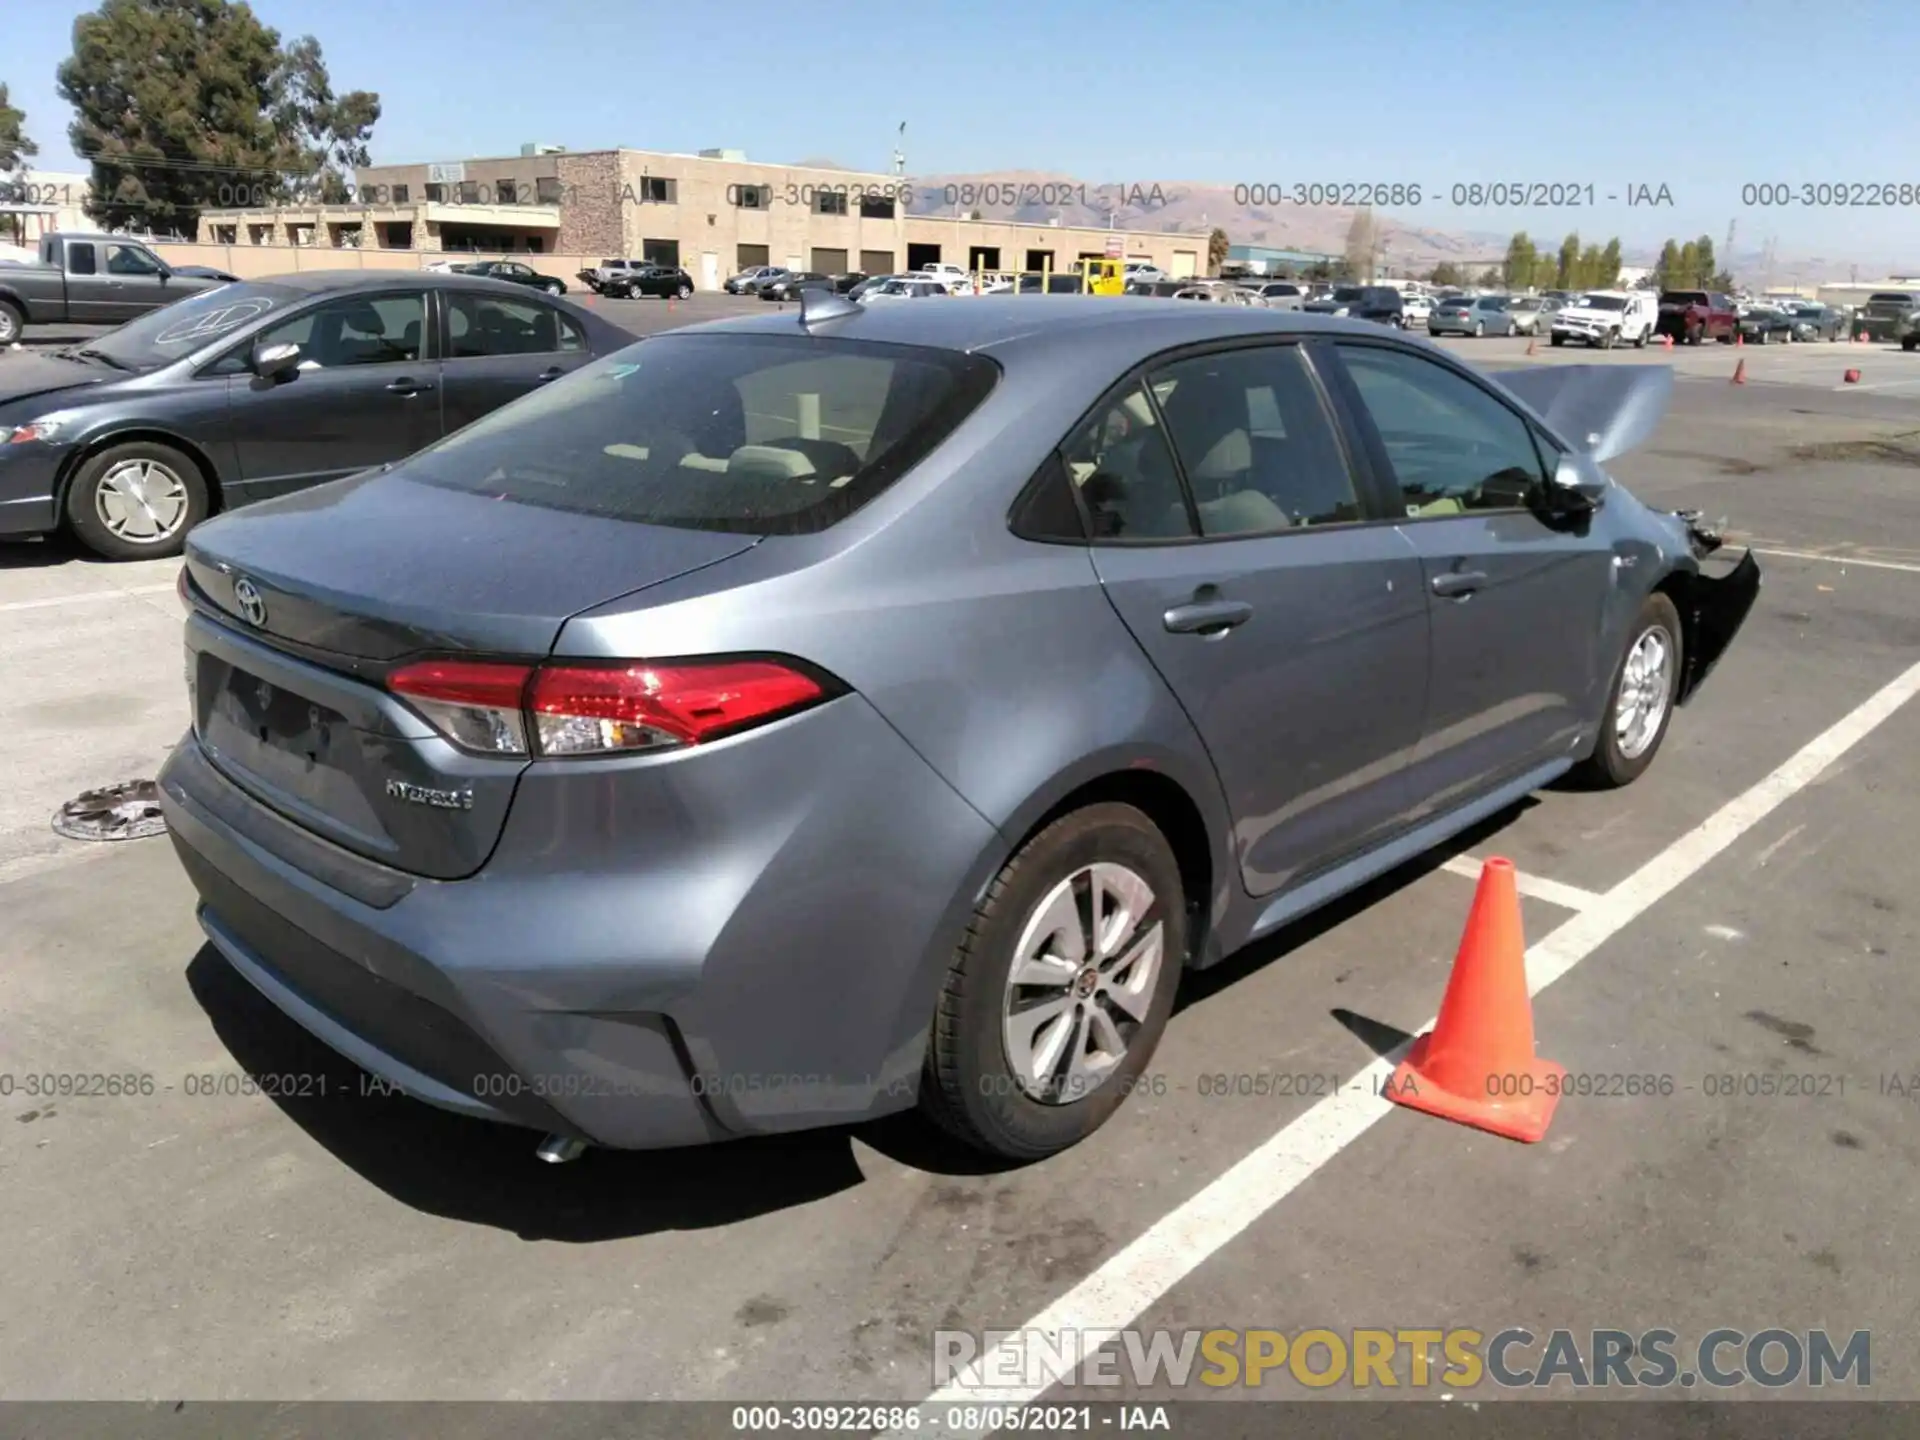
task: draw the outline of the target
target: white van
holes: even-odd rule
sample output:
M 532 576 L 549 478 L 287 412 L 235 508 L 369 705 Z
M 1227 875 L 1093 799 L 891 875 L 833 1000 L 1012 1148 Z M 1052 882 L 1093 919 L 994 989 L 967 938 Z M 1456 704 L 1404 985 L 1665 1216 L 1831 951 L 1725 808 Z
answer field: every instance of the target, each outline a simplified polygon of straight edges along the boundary
M 973 286 L 973 275 L 963 267 L 952 262 L 933 262 L 911 272 L 913 276 L 933 279 L 943 284 L 950 294 L 964 289 L 970 292 Z
M 1653 336 L 1658 319 L 1658 291 L 1593 291 L 1579 296 L 1552 316 L 1551 345 L 1559 346 L 1573 340 L 1608 349 L 1624 342 L 1643 348 Z

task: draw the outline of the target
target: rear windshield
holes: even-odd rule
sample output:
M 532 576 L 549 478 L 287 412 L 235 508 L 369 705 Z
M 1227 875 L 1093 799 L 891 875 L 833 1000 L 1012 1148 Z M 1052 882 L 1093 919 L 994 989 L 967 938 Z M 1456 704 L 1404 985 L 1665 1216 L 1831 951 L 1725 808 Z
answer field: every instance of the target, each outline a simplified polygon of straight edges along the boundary
M 411 458 L 401 473 L 427 483 L 534 505 L 656 525 L 763 535 L 817 533 L 859 509 L 930 453 L 988 395 L 1001 372 L 991 360 L 954 351 L 803 336 L 666 334 L 643 341 L 501 409 Z
M 1693 305 L 1710 306 L 1711 302 L 1706 292 L 1682 291 L 1665 291 L 1660 294 L 1658 303 L 1665 305 Z
M 1883 292 L 1870 295 L 1868 303 L 1876 303 L 1906 305 L 1913 305 L 1914 297 L 1910 294 L 1899 292 Z

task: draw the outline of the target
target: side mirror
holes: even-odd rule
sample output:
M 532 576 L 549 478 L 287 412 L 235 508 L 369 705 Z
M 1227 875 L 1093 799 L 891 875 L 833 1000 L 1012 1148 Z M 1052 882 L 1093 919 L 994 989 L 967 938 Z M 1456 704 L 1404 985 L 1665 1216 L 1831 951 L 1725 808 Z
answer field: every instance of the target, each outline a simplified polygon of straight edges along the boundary
M 1604 504 L 1609 484 L 1604 477 L 1582 465 L 1571 455 L 1562 454 L 1559 458 L 1549 490 L 1549 502 L 1558 508 L 1593 510 Z
M 254 374 L 262 378 L 277 381 L 294 376 L 300 363 L 301 349 L 297 344 L 284 343 L 256 347 L 252 356 L 252 367 Z

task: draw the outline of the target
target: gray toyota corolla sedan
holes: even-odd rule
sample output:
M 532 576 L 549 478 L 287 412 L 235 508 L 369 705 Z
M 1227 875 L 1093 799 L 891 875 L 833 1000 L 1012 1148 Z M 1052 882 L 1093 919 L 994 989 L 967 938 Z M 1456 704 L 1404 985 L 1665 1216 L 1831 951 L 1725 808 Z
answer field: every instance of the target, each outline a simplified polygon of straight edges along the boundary
M 1717 576 L 1701 568 L 1717 537 L 1634 499 L 1598 467 L 1652 432 L 1671 390 L 1665 367 L 1553 367 L 1491 381 L 1422 340 L 1327 316 L 1149 300 L 1025 297 L 869 308 L 808 291 L 802 309 L 658 334 L 502 409 L 400 463 L 216 518 L 190 536 L 182 581 L 193 727 L 163 770 L 164 809 L 213 945 L 277 1006 L 351 1060 L 428 1103 L 547 1131 L 543 1154 L 684 1145 L 861 1119 L 918 1104 L 968 1143 L 1011 1157 L 1038 1157 L 1086 1137 L 1141 1080 L 1186 969 L 1206 966 L 1575 768 L 1602 785 L 1633 781 L 1748 614 L 1760 579 L 1751 555 Z

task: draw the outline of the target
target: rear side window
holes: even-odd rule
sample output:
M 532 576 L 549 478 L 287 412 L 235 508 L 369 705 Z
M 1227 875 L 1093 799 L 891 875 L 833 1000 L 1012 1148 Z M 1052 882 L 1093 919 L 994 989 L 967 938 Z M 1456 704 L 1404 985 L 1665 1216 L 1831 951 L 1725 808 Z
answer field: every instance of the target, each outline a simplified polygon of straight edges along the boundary
M 1167 428 L 1191 489 L 1203 534 L 1210 537 L 1262 534 L 1302 527 L 1353 522 L 1366 518 L 1339 442 L 1297 346 L 1273 346 L 1237 350 L 1181 361 L 1156 372 L 1152 378 Z
M 815 533 L 853 513 L 917 464 L 984 400 L 1000 374 L 993 361 L 953 351 L 802 336 L 665 334 L 642 342 L 504 407 L 409 460 L 403 473 L 418 481 L 523 503 L 641 523 L 762 535 Z
M 550 307 L 535 302 L 446 291 L 449 359 L 583 351 L 586 347 L 584 334 L 572 320 Z

